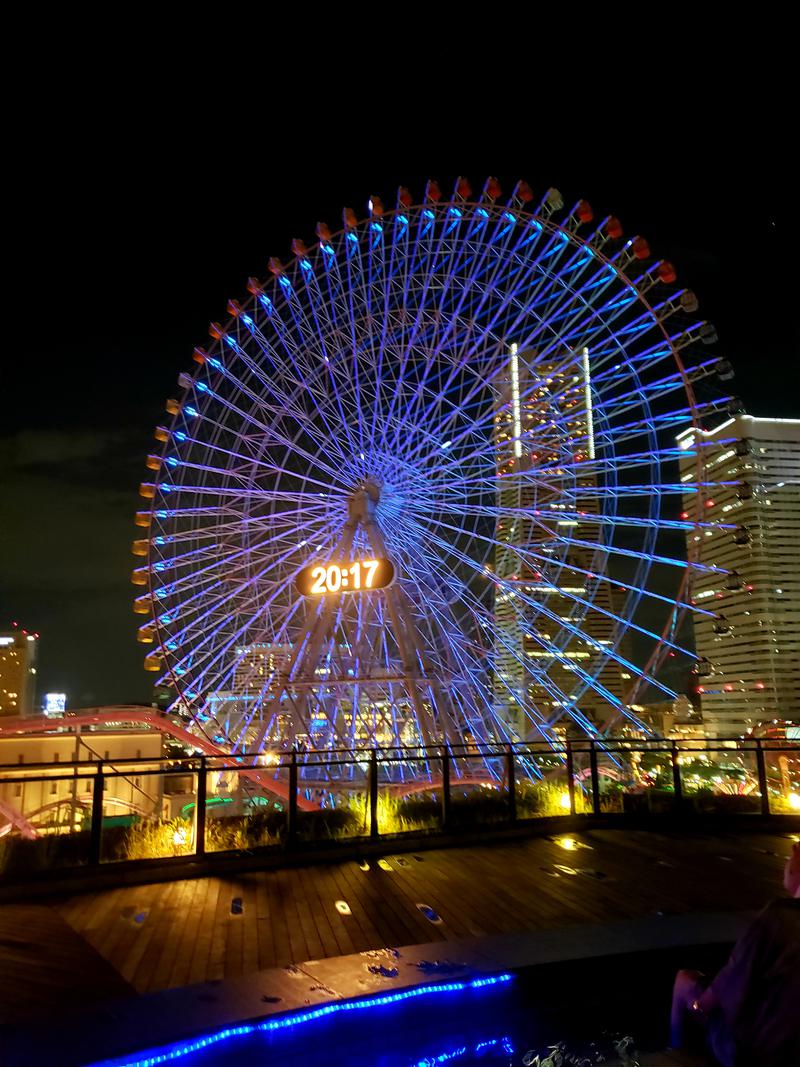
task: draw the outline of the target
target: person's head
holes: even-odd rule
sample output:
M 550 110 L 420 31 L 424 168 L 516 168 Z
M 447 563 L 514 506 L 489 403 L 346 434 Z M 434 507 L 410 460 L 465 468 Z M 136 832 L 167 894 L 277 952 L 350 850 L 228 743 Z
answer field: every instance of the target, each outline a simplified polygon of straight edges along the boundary
M 800 896 L 800 841 L 793 844 L 791 853 L 787 860 L 784 871 L 783 884 L 788 893 L 796 897 Z

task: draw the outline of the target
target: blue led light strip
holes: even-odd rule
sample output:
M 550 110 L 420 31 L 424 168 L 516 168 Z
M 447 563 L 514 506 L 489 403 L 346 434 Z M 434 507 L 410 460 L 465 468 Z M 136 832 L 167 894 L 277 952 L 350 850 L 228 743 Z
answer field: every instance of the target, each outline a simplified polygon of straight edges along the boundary
M 436 1067 L 436 1065 L 453 1061 L 462 1057 L 469 1053 L 473 1055 L 484 1055 L 490 1051 L 501 1051 L 507 1055 L 512 1055 L 515 1050 L 509 1037 L 485 1040 L 480 1042 L 472 1048 L 461 1046 L 434 1056 L 426 1057 L 418 1061 L 412 1067 Z
M 391 1004 L 425 995 L 464 991 L 492 986 L 510 981 L 514 975 L 507 973 L 467 981 L 425 985 L 381 996 L 329 1003 L 312 1010 L 255 1023 L 231 1027 L 191 1041 L 181 1042 L 155 1050 L 139 1059 L 115 1059 L 99 1062 L 93 1067 L 155 1067 L 160 1064 L 171 1062 L 231 1038 L 290 1029 L 339 1012 L 357 1011 Z

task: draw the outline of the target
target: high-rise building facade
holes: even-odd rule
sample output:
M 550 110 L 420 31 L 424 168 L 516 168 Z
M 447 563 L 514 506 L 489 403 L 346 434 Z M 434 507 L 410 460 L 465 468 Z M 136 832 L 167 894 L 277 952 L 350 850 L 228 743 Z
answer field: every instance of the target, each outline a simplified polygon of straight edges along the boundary
M 14 628 L 0 634 L 0 716 L 24 716 L 33 714 L 34 708 L 36 673 L 36 650 L 38 642 L 38 635 Z
M 580 464 L 595 458 L 589 358 L 588 349 L 556 362 L 537 362 L 533 353 L 519 353 L 512 345 L 508 374 L 499 393 L 494 421 L 498 514 L 494 568 L 499 582 L 495 600 L 494 701 L 496 714 L 522 738 L 536 735 L 535 721 L 555 722 L 569 729 L 571 707 L 597 724 L 605 723 L 615 712 L 608 699 L 580 679 L 577 670 L 585 671 L 618 700 L 623 696 L 626 678 L 613 658 L 606 658 L 596 647 L 613 645 L 615 626 L 611 587 L 602 577 L 608 560 L 573 542 L 594 542 L 599 534 L 590 517 L 600 511 L 594 473 L 581 472 Z M 563 624 L 572 625 L 585 636 L 569 635 Z
M 694 602 L 710 614 L 694 614 L 696 652 L 700 658 L 696 688 L 701 695 L 705 731 L 712 736 L 739 736 L 762 721 L 800 721 L 800 420 L 768 419 L 739 415 L 708 431 L 686 432 L 677 439 L 688 456 L 681 464 L 683 481 L 694 477 L 690 455 L 696 443 L 703 449 L 709 481 L 715 483 L 711 496 L 698 508 L 697 500 L 684 496 L 684 517 L 698 522 L 691 536 L 700 563 L 723 571 L 700 571 L 694 583 Z

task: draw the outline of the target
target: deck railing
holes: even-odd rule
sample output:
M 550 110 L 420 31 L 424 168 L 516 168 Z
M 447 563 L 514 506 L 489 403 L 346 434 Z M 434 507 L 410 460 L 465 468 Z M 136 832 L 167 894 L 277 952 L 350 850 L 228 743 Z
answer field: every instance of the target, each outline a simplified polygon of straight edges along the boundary
M 800 744 L 767 738 L 703 740 L 575 740 L 562 743 L 433 745 L 428 747 L 274 751 L 253 756 L 188 756 L 0 765 L 0 879 L 67 867 L 263 849 L 288 849 L 408 833 L 437 834 L 497 828 L 550 816 L 656 819 L 660 816 L 800 816 Z

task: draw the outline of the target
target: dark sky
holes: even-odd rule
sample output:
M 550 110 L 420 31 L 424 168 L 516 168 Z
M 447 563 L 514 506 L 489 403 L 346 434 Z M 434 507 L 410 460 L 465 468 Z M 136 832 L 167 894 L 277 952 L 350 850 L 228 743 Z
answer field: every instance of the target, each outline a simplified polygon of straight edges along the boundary
M 191 368 L 191 349 L 206 340 L 208 322 L 223 316 L 227 297 L 243 297 L 247 275 L 265 275 L 268 256 L 287 257 L 292 236 L 310 241 L 318 218 L 335 225 L 345 204 L 361 213 L 371 192 L 392 204 L 399 183 L 421 196 L 426 178 L 435 176 L 446 189 L 464 172 L 477 188 L 491 172 L 509 193 L 519 176 L 540 192 L 555 184 L 569 203 L 583 195 L 601 214 L 616 213 L 629 234 L 644 233 L 656 254 L 671 259 L 721 336 L 718 348 L 737 368 L 734 388 L 751 414 L 798 417 L 800 400 L 788 383 L 800 355 L 796 258 L 800 204 L 789 156 L 798 125 L 783 82 L 725 66 L 676 93 L 683 57 L 676 55 L 668 76 L 621 65 L 601 94 L 596 76 L 573 101 L 575 78 L 527 76 L 501 93 L 485 69 L 462 92 L 455 70 L 425 74 L 409 59 L 413 81 L 397 80 L 399 57 L 378 86 L 366 70 L 343 90 L 325 48 L 312 61 L 271 39 L 262 50 L 264 84 L 231 87 L 227 66 L 185 47 L 173 69 L 167 45 L 94 60 L 85 49 L 50 67 L 41 57 L 12 122 L 14 192 L 4 203 L 18 239 L 4 257 L 13 274 L 5 312 L 0 470 L 1 483 L 0 630 L 14 619 L 40 632 L 40 690 L 64 689 L 72 705 L 148 700 L 152 676 L 143 673 L 129 580 L 138 484 L 145 474 L 143 461 L 179 371 Z

